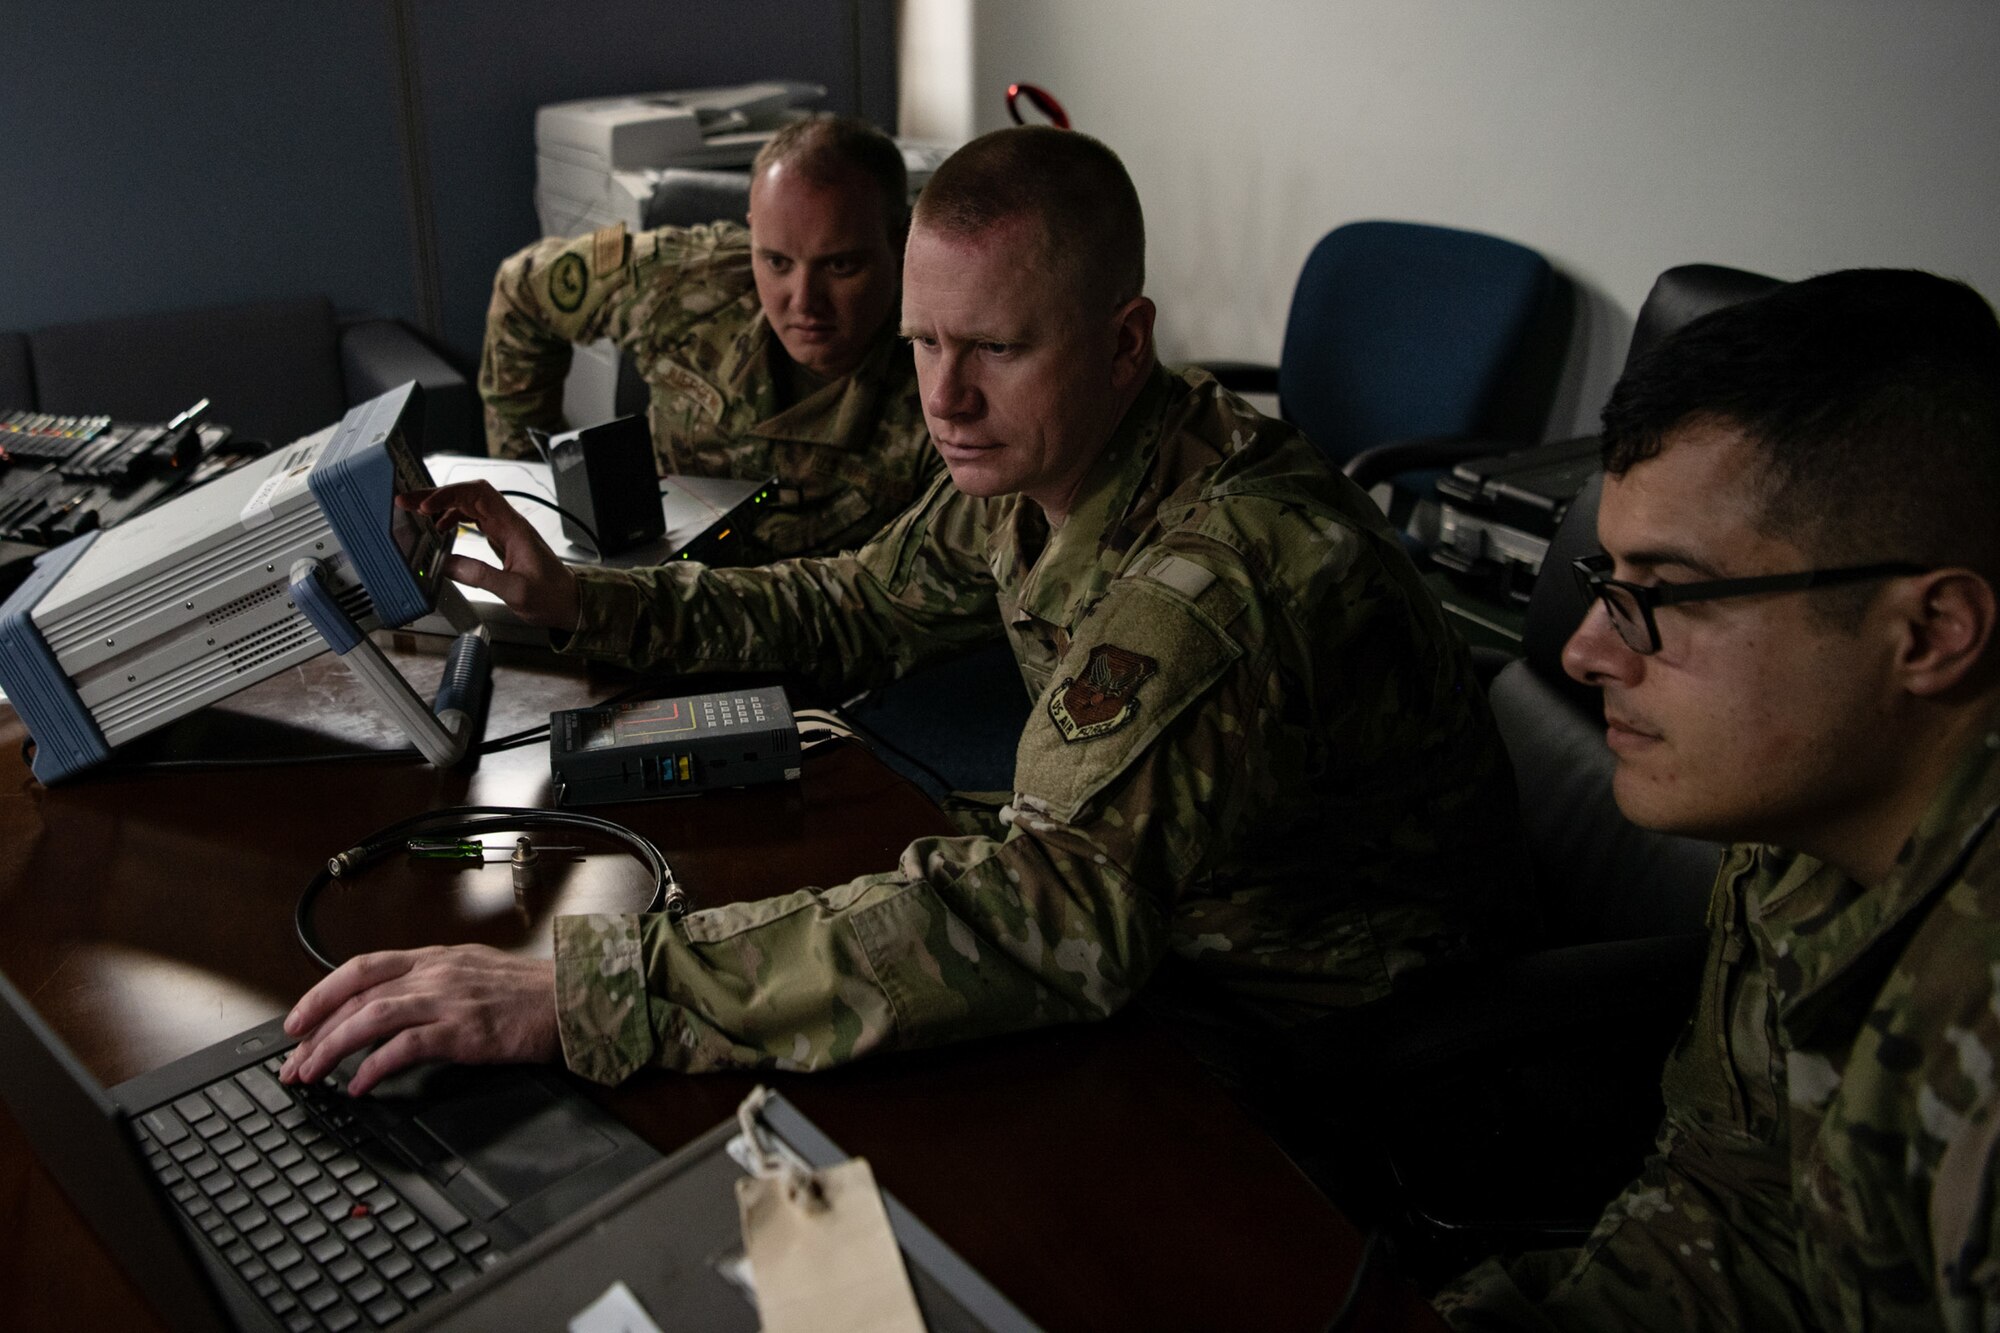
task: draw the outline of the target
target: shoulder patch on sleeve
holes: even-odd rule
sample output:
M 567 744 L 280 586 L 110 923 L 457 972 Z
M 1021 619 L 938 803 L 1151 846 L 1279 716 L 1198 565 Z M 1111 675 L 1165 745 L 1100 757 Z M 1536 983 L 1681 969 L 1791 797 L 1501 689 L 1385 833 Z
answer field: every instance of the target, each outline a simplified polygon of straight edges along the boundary
M 1191 601 L 1197 601 L 1216 579 L 1214 572 L 1195 562 L 1169 552 L 1157 560 L 1145 574 L 1173 589 Z
M 592 237 L 592 276 L 602 277 L 612 273 L 624 263 L 626 251 L 626 230 L 624 222 L 610 224 L 597 230 Z
M 1243 651 L 1235 639 L 1204 609 L 1153 578 L 1129 578 L 1117 580 L 1086 623 L 1029 720 L 1017 753 L 1016 790 L 1040 802 L 1057 819 L 1073 819 L 1084 803 L 1125 770 L 1189 707 L 1197 705 Z

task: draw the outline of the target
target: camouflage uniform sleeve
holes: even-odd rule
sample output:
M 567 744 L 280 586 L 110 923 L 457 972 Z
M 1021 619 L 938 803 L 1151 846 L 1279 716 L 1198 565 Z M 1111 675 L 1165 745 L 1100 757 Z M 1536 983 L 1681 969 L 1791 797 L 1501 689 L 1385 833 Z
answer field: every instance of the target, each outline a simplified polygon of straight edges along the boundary
M 580 630 L 554 639 L 557 649 L 642 670 L 666 666 L 679 673 L 757 670 L 787 672 L 832 693 L 870 687 L 901 676 L 920 664 L 957 653 L 1001 634 L 991 573 L 983 555 L 986 518 L 983 503 L 961 494 L 940 476 L 912 507 L 857 552 L 785 561 L 753 569 L 712 569 L 691 563 L 636 570 L 579 569 Z
M 643 1033 L 625 1009 L 606 1014 L 596 996 L 564 1012 L 570 1048 L 616 1051 L 616 1059 L 590 1067 L 592 1077 L 618 1078 L 647 1062 L 689 1071 L 748 1066 L 815 1069 L 881 1050 L 917 1048 L 1022 1028 L 1104 1017 L 1122 1006 L 1154 970 L 1169 945 L 1176 886 L 1201 882 L 1230 845 L 1269 761 L 1252 721 L 1274 688 L 1263 663 L 1230 632 L 1244 605 L 1235 582 L 1204 578 L 1190 560 L 1160 578 L 1130 577 L 1113 582 L 1031 718 L 1019 752 L 1015 802 L 1001 813 L 1006 836 L 927 837 L 905 849 L 897 869 L 844 884 L 691 914 L 680 925 L 656 916 L 592 929 L 642 941 L 648 1003 Z M 563 995 L 593 986 L 590 968 L 558 963 Z
M 561 430 L 563 387 L 575 345 L 609 338 L 623 346 L 634 338 L 650 335 L 652 322 L 677 313 L 670 298 L 677 284 L 735 253 L 737 229 L 727 227 L 665 228 L 630 236 L 621 222 L 577 238 L 543 238 L 505 260 L 496 273 L 482 348 L 478 384 L 484 406 L 489 453 L 514 458 L 533 454 L 525 429 Z

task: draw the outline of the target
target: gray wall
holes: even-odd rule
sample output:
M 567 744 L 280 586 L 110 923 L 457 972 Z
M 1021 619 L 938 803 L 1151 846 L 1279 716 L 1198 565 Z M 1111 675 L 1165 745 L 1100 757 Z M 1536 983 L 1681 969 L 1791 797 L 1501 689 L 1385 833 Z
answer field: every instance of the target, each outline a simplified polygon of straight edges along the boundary
M 405 168 L 394 0 L 288 5 L 256 0 L 174 5 L 72 0 L 5 6 L 0 31 L 8 69 L 0 100 L 0 329 L 320 292 L 341 306 L 418 319 L 423 309 Z M 549 100 L 778 77 L 826 84 L 829 106 L 895 124 L 891 0 L 748 0 L 682 3 L 611 0 L 561 5 L 525 0 L 413 0 L 401 11 L 410 17 L 446 347 L 468 367 L 475 361 L 491 274 L 502 257 L 534 237 L 532 109 Z
M 1293 282 L 1312 243 L 1339 222 L 1378 216 L 1485 229 L 1537 247 L 1577 281 L 1584 295 L 1581 333 L 1552 434 L 1590 427 L 1621 361 L 1637 308 L 1660 269 L 1690 261 L 1720 262 L 1789 279 L 1851 265 L 1918 266 L 1963 278 L 2000 301 L 2000 151 L 2000 5 L 1990 0 L 1260 0 L 1233 6 L 1204 0 L 973 0 L 972 129 L 1005 123 L 997 90 L 1013 79 L 1044 83 L 1063 98 L 1077 126 L 1103 137 L 1126 158 L 1148 212 L 1150 289 L 1161 305 L 1161 350 L 1170 357 L 1276 356 Z

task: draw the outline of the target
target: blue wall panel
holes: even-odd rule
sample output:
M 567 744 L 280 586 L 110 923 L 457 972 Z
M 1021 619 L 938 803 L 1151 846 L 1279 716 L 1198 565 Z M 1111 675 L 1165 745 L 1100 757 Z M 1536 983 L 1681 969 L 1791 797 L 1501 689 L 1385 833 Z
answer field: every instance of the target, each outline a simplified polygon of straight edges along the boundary
M 0 329 L 310 293 L 325 293 L 338 306 L 418 319 L 423 306 L 402 143 L 396 28 L 391 0 L 305 5 L 229 0 L 190 6 L 75 0 L 61 4 L 9 4 L 0 15 L 0 44 L 9 65 L 0 100 Z M 469 368 L 475 361 L 492 271 L 502 257 L 534 237 L 532 109 L 543 101 L 783 76 L 827 85 L 829 106 L 894 124 L 893 0 L 736 0 L 735 4 L 613 0 L 563 6 L 528 0 L 413 0 L 410 13 L 447 350 Z
M 400 179 L 389 29 L 383 4 L 280 5 L 257 0 L 165 5 L 68 0 L 60 4 L 8 4 L 0 23 L 7 68 L 0 97 L 0 328 L 322 292 L 341 303 L 405 316 L 414 313 L 410 248 Z

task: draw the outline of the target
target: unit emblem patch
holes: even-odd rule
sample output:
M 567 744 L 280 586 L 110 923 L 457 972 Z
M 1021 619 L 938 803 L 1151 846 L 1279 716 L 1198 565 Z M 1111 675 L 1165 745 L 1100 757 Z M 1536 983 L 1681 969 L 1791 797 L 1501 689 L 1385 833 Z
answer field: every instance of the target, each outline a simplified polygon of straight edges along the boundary
M 588 290 L 589 280 L 588 268 L 581 255 L 571 251 L 563 254 L 554 261 L 549 273 L 549 292 L 552 303 L 560 310 L 567 313 L 576 311 L 581 305 Z
M 1106 734 L 1126 724 L 1139 711 L 1138 687 L 1158 669 L 1154 659 L 1104 643 L 1092 649 L 1081 677 L 1066 678 L 1061 688 L 1051 697 L 1048 712 L 1066 741 L 1075 742 Z

